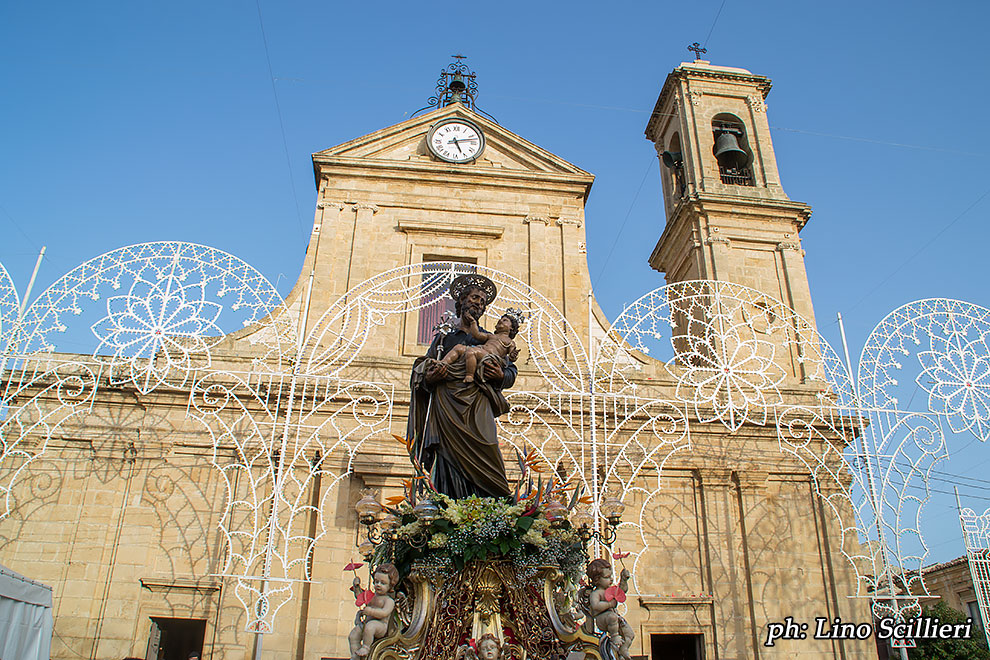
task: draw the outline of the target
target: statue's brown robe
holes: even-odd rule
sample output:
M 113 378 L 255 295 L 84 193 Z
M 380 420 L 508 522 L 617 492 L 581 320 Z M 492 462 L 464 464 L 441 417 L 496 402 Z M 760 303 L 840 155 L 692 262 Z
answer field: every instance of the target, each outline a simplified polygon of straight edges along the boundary
M 476 380 L 472 383 L 464 383 L 465 367 L 462 359 L 449 367 L 447 379 L 430 386 L 425 383 L 425 372 L 429 359 L 419 358 L 414 365 L 411 378 L 411 398 L 409 414 L 409 433 L 415 440 L 414 449 L 420 452 L 423 464 L 429 471 L 438 491 L 457 499 L 469 496 L 497 497 L 510 495 L 503 459 L 498 444 L 495 418 L 507 412 L 510 407 L 501 392 L 485 382 L 481 382 L 482 364 L 478 365 Z

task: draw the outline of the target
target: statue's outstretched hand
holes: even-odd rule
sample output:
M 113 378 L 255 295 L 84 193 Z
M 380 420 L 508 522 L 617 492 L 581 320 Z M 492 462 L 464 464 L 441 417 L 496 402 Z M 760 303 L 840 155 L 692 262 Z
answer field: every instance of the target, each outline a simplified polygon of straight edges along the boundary
M 446 378 L 448 369 L 446 364 L 439 362 L 434 362 L 433 364 L 426 368 L 425 379 L 428 384 L 432 384 L 440 381 Z

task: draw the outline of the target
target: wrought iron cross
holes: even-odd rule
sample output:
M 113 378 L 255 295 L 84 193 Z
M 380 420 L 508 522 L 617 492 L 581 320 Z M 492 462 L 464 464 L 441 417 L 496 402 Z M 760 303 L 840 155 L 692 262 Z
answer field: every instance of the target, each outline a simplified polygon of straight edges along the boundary
M 707 49 L 702 47 L 698 42 L 695 42 L 686 48 L 695 53 L 695 60 L 700 60 L 703 53 L 707 53 Z

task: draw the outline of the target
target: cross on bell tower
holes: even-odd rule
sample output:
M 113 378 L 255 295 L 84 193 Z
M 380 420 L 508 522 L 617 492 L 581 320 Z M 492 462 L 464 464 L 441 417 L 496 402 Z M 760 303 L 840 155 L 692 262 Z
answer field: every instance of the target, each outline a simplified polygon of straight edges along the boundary
M 665 226 L 648 262 L 653 268 L 665 274 L 668 283 L 697 279 L 721 280 L 746 285 L 785 303 L 813 322 L 813 311 L 799 234 L 812 213 L 809 205 L 790 200 L 781 188 L 764 101 L 771 88 L 771 80 L 743 69 L 717 66 L 698 60 L 678 66 L 666 79 L 645 132 L 660 157 Z
M 698 42 L 695 42 L 686 48 L 695 53 L 695 60 L 701 60 L 701 55 L 707 53 L 707 49 L 701 46 Z

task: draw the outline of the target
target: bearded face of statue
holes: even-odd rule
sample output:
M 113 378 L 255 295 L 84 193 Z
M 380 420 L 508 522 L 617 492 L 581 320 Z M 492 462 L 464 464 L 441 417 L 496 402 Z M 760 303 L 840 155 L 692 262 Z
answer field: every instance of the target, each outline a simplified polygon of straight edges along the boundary
M 466 315 L 477 321 L 484 313 L 487 306 L 487 298 L 482 289 L 475 287 L 468 287 L 462 294 L 458 302 L 459 312 L 459 316 L 463 317 Z

